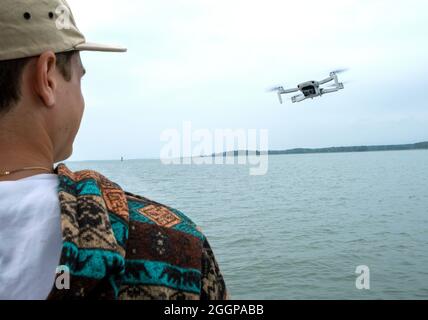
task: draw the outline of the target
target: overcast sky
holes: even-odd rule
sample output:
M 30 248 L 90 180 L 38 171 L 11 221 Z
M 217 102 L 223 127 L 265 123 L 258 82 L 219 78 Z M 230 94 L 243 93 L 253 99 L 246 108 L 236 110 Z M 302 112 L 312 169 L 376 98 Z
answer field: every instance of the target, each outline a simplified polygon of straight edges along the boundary
M 158 158 L 161 146 L 160 135 L 165 129 L 174 128 L 181 130 L 183 121 L 191 121 L 194 129 L 269 129 L 269 149 L 408 143 L 428 140 L 427 76 L 428 72 L 428 2 L 424 0 L 309 0 L 305 1 L 269 0 L 258 1 L 224 0 L 90 0 L 68 0 L 80 29 L 90 41 L 120 44 L 130 49 L 127 54 L 97 53 L 83 53 L 82 57 L 88 73 L 83 83 L 86 105 L 85 117 L 75 145 L 74 160 L 133 158 Z M 265 89 L 276 84 L 291 87 L 308 80 L 321 80 L 336 68 L 349 68 L 348 72 L 340 75 L 340 80 L 349 81 L 342 92 L 295 104 L 288 101 L 281 106 L 275 94 L 266 93 Z

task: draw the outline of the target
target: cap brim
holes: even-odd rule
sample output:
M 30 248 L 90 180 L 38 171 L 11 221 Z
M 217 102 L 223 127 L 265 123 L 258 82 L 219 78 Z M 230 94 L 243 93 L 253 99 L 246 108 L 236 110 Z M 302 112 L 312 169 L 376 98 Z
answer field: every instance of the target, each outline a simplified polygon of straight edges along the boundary
M 109 45 L 93 43 L 85 42 L 87 43 L 83 43 L 76 46 L 75 49 L 79 51 L 90 51 L 109 52 L 126 52 L 127 50 L 126 48 L 118 46 Z

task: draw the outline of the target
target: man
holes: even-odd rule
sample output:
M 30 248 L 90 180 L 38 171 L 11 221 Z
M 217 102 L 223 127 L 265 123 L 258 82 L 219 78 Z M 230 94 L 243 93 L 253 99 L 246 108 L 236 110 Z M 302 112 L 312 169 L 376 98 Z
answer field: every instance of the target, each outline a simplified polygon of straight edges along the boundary
M 226 299 L 227 295 L 224 281 L 207 239 L 190 219 L 177 210 L 126 192 L 102 175 L 92 171 L 72 172 L 62 163 L 54 169 L 54 164 L 67 159 L 72 153 L 72 145 L 79 128 L 84 108 L 84 101 L 81 91 L 81 79 L 85 73 L 79 52 L 84 50 L 121 52 L 126 49 L 87 43 L 76 26 L 68 4 L 62 0 L 2 0 L 0 8 L 0 299 Z

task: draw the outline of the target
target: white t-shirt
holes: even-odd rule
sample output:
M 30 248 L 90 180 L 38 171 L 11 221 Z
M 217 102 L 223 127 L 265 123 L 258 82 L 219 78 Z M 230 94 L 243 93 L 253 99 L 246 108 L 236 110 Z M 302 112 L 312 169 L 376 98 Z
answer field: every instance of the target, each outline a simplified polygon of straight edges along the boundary
M 62 246 L 62 236 L 60 216 L 60 208 L 58 196 L 58 176 L 51 174 L 43 174 L 12 182 L 0 182 L 0 300 L 41 300 L 46 299 L 54 285 L 56 268 L 59 264 Z

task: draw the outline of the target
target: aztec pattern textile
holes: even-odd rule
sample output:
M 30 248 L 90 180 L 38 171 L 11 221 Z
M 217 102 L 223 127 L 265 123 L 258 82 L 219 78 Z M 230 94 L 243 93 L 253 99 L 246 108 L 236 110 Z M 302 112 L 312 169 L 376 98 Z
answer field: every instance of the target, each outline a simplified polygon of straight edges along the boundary
M 224 300 L 228 298 L 225 283 L 213 253 L 206 238 L 195 224 L 180 211 L 123 191 L 119 186 L 98 173 L 91 171 L 72 172 L 62 163 L 55 169 L 60 181 L 59 190 L 63 243 L 60 265 L 67 267 L 70 273 L 70 290 L 61 290 L 54 287 L 47 299 L 66 299 L 171 300 Z

